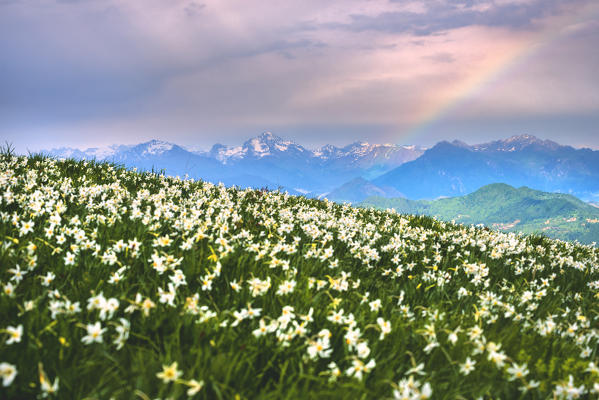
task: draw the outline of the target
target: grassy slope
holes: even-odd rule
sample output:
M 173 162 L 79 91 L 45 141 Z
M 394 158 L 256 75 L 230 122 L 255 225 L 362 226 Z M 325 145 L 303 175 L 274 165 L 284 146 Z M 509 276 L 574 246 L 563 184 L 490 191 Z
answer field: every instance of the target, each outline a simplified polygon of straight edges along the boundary
M 505 184 L 494 184 L 485 186 L 473 193 L 465 196 L 428 201 L 413 201 L 405 199 L 387 199 L 379 197 L 371 197 L 359 205 L 381 208 L 393 208 L 399 212 L 429 215 L 466 224 L 483 224 L 493 227 L 499 228 L 501 224 L 509 224 L 517 220 L 521 221 L 507 230 L 517 232 L 546 234 L 551 237 L 567 240 L 578 240 L 584 243 L 599 242 L 599 224 L 588 223 L 587 219 L 593 220 L 599 218 L 599 209 L 588 204 L 570 195 L 537 191 L 524 187 L 517 189 Z M 577 221 L 566 221 L 575 216 Z
M 599 253 L 593 248 L 560 243 L 534 236 L 524 238 L 439 222 L 427 217 L 414 217 L 253 190 L 240 191 L 198 182 L 181 181 L 150 174 L 136 174 L 109 165 L 35 158 L 14 158 L 3 155 L 0 164 L 0 183 L 4 197 L 0 207 L 0 283 L 4 289 L 0 296 L 1 329 L 22 324 L 24 332 L 20 343 L 0 342 L 0 361 L 16 366 L 18 373 L 12 385 L 0 388 L 0 398 L 22 398 L 44 393 L 37 372 L 42 370 L 49 381 L 59 378 L 58 398 L 126 398 L 185 397 L 190 378 L 205 381 L 198 398 L 388 398 L 409 376 L 431 385 L 434 398 L 447 399 L 478 397 L 519 398 L 519 387 L 538 382 L 531 392 L 534 399 L 550 397 L 572 375 L 575 384 L 590 392 L 599 375 L 589 370 L 589 361 L 599 362 L 597 350 L 582 358 L 581 350 L 596 347 L 599 309 L 596 292 L 587 283 L 599 280 Z M 360 341 L 371 350 L 363 361 L 375 360 L 376 366 L 360 380 L 347 371 L 359 357 L 344 337 L 351 327 L 361 329 Z M 294 307 L 295 322 L 307 331 L 295 336 L 279 322 L 276 331 L 257 338 L 252 334 L 262 317 L 267 324 L 279 319 L 285 306 Z M 98 309 L 86 309 L 91 296 L 101 293 L 120 302 L 114 314 L 103 319 Z M 311 359 L 307 349 L 326 328 L 330 331 L 330 356 Z M 105 329 L 102 343 L 83 344 L 86 326 L 99 321 Z M 165 383 L 155 374 L 175 361 L 183 375 L 174 383 Z M 121 317 L 130 322 L 130 334 L 121 350 L 113 343 Z M 171 307 L 160 295 L 180 272 L 187 282 L 176 289 Z M 253 296 L 248 284 L 253 278 L 271 279 L 271 286 L 264 295 Z M 513 382 L 507 369 L 514 363 L 527 364 L 530 374 Z M 233 325 L 235 317 L 249 306 L 261 309 L 261 315 Z M 354 316 L 354 323 L 335 324 L 327 318 L 340 309 Z M 293 293 L 276 295 L 277 287 L 287 279 L 298 283 Z M 467 377 L 459 371 L 467 356 L 476 361 L 476 367 Z M 390 322 L 392 331 L 383 339 L 376 318 Z M 144 315 L 135 294 L 156 304 Z M 116 252 L 121 238 L 125 243 L 136 238 L 141 244 Z M 51 235 L 45 231 L 54 213 L 61 215 Z M 334 360 L 342 375 L 333 381 L 328 366 Z M 70 313 L 64 307 L 66 302 L 79 302 L 82 311 Z M 27 272 L 19 283 L 14 280 L 16 264 Z M 110 278 L 123 267 L 123 280 L 110 284 Z M 496 354 L 507 356 L 502 366 L 489 358 Z M 163 273 L 152 260 L 153 254 L 167 266 Z M 550 315 L 556 327 L 542 334 Z M 35 223 L 32 232 L 22 232 L 29 219 Z M 168 236 L 173 241 L 162 247 L 156 240 Z M 48 307 L 62 301 L 54 318 Z M 370 301 L 380 300 L 380 309 L 372 311 Z M 530 300 L 525 292 L 546 291 Z M 67 263 L 68 252 L 75 255 L 74 266 Z M 233 291 L 231 282 L 241 283 L 241 291 Z M 46 287 L 42 277 L 56 276 Z M 422 363 L 420 374 L 409 370 Z M 14 286 L 12 295 L 6 292 L 8 283 Z M 567 327 L 578 324 L 570 335 Z M 133 313 L 124 311 L 133 304 Z

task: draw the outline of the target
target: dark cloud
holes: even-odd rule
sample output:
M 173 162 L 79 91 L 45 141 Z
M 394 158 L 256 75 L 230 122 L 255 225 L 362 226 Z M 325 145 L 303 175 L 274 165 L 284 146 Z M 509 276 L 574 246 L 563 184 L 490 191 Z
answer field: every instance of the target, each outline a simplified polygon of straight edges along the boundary
M 344 24 L 328 24 L 329 28 L 345 29 L 356 32 L 369 31 L 381 31 L 393 33 L 408 33 L 420 36 L 439 35 L 449 30 L 474 25 L 478 25 L 494 27 L 499 26 L 518 29 L 529 28 L 536 19 L 559 12 L 561 7 L 568 4 L 585 2 L 589 1 L 565 0 L 538 0 L 525 3 L 513 3 L 497 4 L 487 1 L 457 1 L 446 0 L 442 1 L 429 1 L 423 2 L 426 8 L 426 12 L 384 12 L 378 15 L 351 15 L 351 22 Z
M 200 14 L 202 11 L 206 6 L 206 5 L 195 1 L 191 1 L 188 5 L 186 5 L 184 9 L 186 14 L 190 17 L 194 17 Z

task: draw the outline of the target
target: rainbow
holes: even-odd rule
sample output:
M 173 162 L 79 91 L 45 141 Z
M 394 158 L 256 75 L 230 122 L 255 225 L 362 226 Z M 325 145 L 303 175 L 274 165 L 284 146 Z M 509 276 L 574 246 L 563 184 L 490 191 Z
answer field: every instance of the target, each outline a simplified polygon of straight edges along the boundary
M 432 102 L 426 106 L 424 110 L 420 112 L 415 122 L 408 127 L 400 136 L 405 143 L 424 133 L 429 128 L 443 120 L 446 116 L 451 115 L 455 110 L 473 100 L 479 95 L 490 89 L 503 77 L 547 46 L 564 36 L 570 31 L 566 28 L 559 29 L 547 29 L 535 35 L 530 39 L 500 54 L 495 55 L 485 67 L 460 82 L 457 88 L 453 90 L 451 95 L 440 101 Z M 599 6 L 590 11 L 586 9 L 577 13 L 563 25 L 567 27 L 579 23 L 584 23 L 595 19 L 599 14 Z

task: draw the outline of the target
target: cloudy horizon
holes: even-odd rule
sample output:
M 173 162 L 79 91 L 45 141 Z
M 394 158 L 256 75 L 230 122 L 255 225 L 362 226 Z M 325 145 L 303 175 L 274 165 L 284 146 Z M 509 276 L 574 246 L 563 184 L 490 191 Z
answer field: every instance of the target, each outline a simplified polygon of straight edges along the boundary
M 310 0 L 275 3 L 263 1 L 118 0 L 0 0 L 0 138 L 13 144 L 21 152 L 67 146 L 81 148 L 140 143 L 154 138 L 204 149 L 217 142 L 234 146 L 265 130 L 312 148 L 327 144 L 344 145 L 357 141 L 430 146 L 441 140 L 462 140 L 472 145 L 525 133 L 576 147 L 599 148 L 599 48 L 599 3 L 591 0 L 445 0 L 421 1 L 353 0 L 323 2 Z

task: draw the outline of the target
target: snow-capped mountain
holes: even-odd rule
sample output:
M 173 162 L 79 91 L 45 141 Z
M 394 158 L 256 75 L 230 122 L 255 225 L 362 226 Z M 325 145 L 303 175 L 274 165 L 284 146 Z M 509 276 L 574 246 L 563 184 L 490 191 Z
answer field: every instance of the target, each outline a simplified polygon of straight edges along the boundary
M 487 152 L 491 151 L 502 152 L 508 152 L 521 151 L 526 148 L 547 149 L 557 150 L 560 146 L 558 143 L 548 140 L 542 140 L 534 136 L 524 134 L 526 135 L 521 135 L 513 136 L 507 139 L 494 141 L 487 143 L 470 146 L 465 145 L 475 151 L 480 151 Z
M 366 142 L 356 142 L 342 148 L 327 145 L 317 150 L 313 153 L 322 160 L 324 166 L 328 168 L 342 169 L 349 165 L 367 171 L 360 176 L 371 179 L 384 173 L 406 162 L 412 161 L 422 155 L 426 148 L 415 146 L 405 146 L 390 144 L 370 144 Z
M 274 135 L 270 132 L 265 132 L 260 135 L 245 142 L 242 147 L 243 155 L 247 158 L 261 158 L 269 156 L 278 156 L 293 157 L 310 155 L 310 152 L 303 147 L 290 140 L 286 140 Z
M 424 151 L 420 148 L 385 144 L 381 145 L 359 142 L 340 148 L 328 145 L 316 150 L 310 150 L 293 141 L 284 139 L 269 132 L 265 132 L 256 137 L 251 138 L 239 146 L 228 146 L 216 143 L 209 151 L 192 151 L 172 143 L 159 140 L 153 140 L 131 146 L 115 145 L 104 148 L 92 148 L 84 150 L 61 148 L 44 152 L 56 157 L 104 160 L 148 170 L 164 170 L 167 174 L 194 177 L 232 185 L 259 187 L 266 186 L 273 188 L 283 187 L 294 193 L 317 195 L 327 192 L 342 182 L 358 177 L 371 178 L 416 158 Z
M 100 161 L 107 160 L 113 161 L 126 160 L 130 157 L 135 157 L 139 159 L 156 157 L 173 150 L 188 152 L 181 147 L 169 142 L 158 140 L 150 140 L 150 141 L 134 145 L 113 145 L 95 148 L 90 148 L 82 150 L 64 147 L 42 152 L 57 157 L 96 160 Z
M 308 160 L 324 164 L 336 162 L 359 165 L 365 167 L 369 167 L 375 164 L 398 165 L 416 158 L 426 149 L 415 146 L 403 146 L 391 144 L 370 144 L 366 142 L 356 142 L 341 148 L 331 145 L 326 145 L 315 150 L 310 150 L 292 141 L 283 139 L 269 132 L 265 132 L 260 135 L 250 139 L 240 146 L 227 146 L 220 144 L 215 144 L 209 152 L 210 156 L 226 164 L 248 158 L 257 159 L 268 157 L 288 157 Z
M 146 145 L 141 155 L 155 155 L 162 154 L 173 149 L 174 145 L 170 143 L 162 141 L 157 140 L 153 140 Z
M 152 140 L 147 142 L 132 146 L 112 154 L 105 158 L 105 159 L 113 161 L 118 161 L 126 163 L 133 160 L 146 160 L 171 155 L 171 153 L 186 154 L 190 152 L 181 147 L 169 142 L 158 140 Z
M 259 159 L 270 156 L 273 157 L 293 157 L 304 156 L 311 157 L 312 155 L 310 151 L 292 141 L 286 140 L 274 135 L 270 132 L 265 132 L 254 138 L 249 139 L 241 146 L 227 146 L 220 144 L 215 144 L 209 152 L 210 156 L 226 164 L 243 159 Z
M 61 148 L 43 152 L 52 156 L 62 158 L 71 158 L 114 162 L 131 168 L 135 167 L 141 170 L 164 171 L 167 175 L 178 176 L 188 175 L 196 178 L 203 178 L 207 180 L 217 180 L 222 176 L 221 163 L 209 157 L 193 153 L 175 144 L 159 140 L 151 140 L 137 145 L 115 145 L 104 148 L 91 148 L 84 150 Z M 203 171 L 201 175 L 197 171 Z
M 88 148 L 84 150 L 75 149 L 66 147 L 59 148 L 44 152 L 58 158 L 65 158 L 105 160 L 116 154 L 127 150 L 134 146 L 122 145 L 111 145 L 109 146 L 92 148 Z
M 378 157 L 389 159 L 398 154 L 396 153 L 406 153 L 411 152 L 417 154 L 425 149 L 415 146 L 403 146 L 391 144 L 370 144 L 367 142 L 359 141 L 342 148 L 340 148 L 330 145 L 326 145 L 314 151 L 314 155 L 324 160 L 338 159 L 343 158 L 350 158 L 354 160 L 359 160 L 367 158 Z

